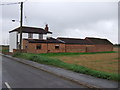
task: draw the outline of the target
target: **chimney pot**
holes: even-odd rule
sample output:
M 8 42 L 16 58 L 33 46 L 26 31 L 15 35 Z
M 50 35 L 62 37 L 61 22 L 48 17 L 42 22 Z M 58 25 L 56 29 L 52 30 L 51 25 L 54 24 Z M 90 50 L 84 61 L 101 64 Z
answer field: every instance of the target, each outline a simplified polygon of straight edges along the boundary
M 45 26 L 45 31 L 47 31 L 48 33 L 49 28 L 47 23 Z

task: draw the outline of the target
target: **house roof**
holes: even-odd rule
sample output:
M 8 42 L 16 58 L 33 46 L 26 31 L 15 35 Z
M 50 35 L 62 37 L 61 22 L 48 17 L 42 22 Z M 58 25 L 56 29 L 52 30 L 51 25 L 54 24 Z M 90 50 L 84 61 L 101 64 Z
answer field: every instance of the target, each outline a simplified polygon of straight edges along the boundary
M 76 44 L 87 45 L 91 45 L 92 43 L 84 39 L 72 38 L 65 38 L 59 37 L 56 39 L 64 41 L 66 45 L 67 44 Z
M 113 45 L 109 40 L 105 39 L 98 38 L 90 37 L 88 37 L 84 38 L 93 44 L 98 45 L 98 44 L 101 45 L 106 45 L 110 44 Z
M 52 34 L 52 32 L 48 31 L 49 32 L 46 31 L 42 28 L 31 27 L 23 26 L 22 28 L 22 32 L 25 33 L 32 33 L 41 34 L 45 34 L 49 33 Z M 11 31 L 9 31 L 9 33 L 17 31 L 18 32 L 20 32 L 20 27 L 17 28 Z
M 39 39 L 23 39 L 26 40 L 30 43 L 64 43 L 59 40 L 52 38 L 47 38 L 47 40 Z

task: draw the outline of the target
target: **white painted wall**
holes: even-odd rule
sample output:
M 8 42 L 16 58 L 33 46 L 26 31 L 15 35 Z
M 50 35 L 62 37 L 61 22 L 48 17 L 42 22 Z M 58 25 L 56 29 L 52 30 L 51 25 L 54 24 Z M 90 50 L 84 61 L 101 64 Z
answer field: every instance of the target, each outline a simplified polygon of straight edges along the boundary
M 28 33 L 22 33 L 22 39 L 28 39 Z M 39 34 L 33 34 L 33 39 L 39 39 Z M 20 34 L 18 34 L 18 43 L 20 40 Z
M 28 38 L 28 33 L 22 33 L 22 38 Z
M 44 34 L 43 37 L 44 40 L 48 39 L 47 38 L 47 34 Z
M 22 40 L 23 38 L 26 39 L 28 38 L 28 33 L 22 33 Z M 20 42 L 20 32 L 18 35 L 18 42 Z
M 13 49 L 17 49 L 17 32 L 13 32 L 9 33 L 9 46 L 10 44 L 9 48 L 9 52 L 13 52 Z
M 39 34 L 33 34 L 33 39 L 39 39 Z
M 52 37 L 52 34 L 49 34 L 48 32 L 47 37 Z
M 44 34 L 43 37 L 44 41 L 45 40 L 50 37 L 52 37 L 52 34 Z

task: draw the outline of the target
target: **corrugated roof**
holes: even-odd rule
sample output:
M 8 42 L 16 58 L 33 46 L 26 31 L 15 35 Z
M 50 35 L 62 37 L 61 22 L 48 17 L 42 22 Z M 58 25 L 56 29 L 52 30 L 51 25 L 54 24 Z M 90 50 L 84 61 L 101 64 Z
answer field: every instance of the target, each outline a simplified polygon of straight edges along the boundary
M 90 37 L 86 37 L 85 39 L 89 41 L 93 44 L 98 45 L 98 44 L 101 45 L 106 45 L 110 44 L 113 45 L 109 40 L 105 39 L 98 38 Z
M 32 33 L 41 34 L 45 34 L 49 33 L 52 34 L 52 32 L 48 31 L 49 32 L 46 31 L 42 28 L 31 27 L 23 26 L 22 28 L 22 32 L 25 33 Z M 17 31 L 18 32 L 20 32 L 20 27 L 17 28 L 11 31 L 9 31 L 9 33 Z
M 88 41 L 84 39 L 71 38 L 67 38 L 59 37 L 57 39 L 61 40 L 65 42 L 65 44 L 77 44 L 86 45 L 90 45 L 93 44 Z

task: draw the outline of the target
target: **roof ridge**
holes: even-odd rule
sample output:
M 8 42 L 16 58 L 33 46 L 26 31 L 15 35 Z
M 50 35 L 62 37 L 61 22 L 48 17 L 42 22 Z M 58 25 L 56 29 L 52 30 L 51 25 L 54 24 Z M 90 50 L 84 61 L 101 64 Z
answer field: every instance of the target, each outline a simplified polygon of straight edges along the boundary
M 22 32 L 25 33 L 34 33 L 41 34 L 45 34 L 49 33 L 52 34 L 52 32 L 48 31 L 48 32 L 42 28 L 30 27 L 26 26 L 22 26 Z M 20 32 L 20 27 L 19 27 L 17 28 L 16 28 L 11 31 L 9 31 L 9 33 L 17 31 L 18 32 Z
M 23 26 L 21 27 L 31 28 L 42 29 L 44 29 L 42 27 L 38 27 L 28 26 Z M 19 26 L 19 28 L 20 28 L 20 27 Z
M 72 39 L 76 40 L 74 39 L 79 40 L 83 40 L 85 39 L 77 38 L 69 38 L 61 37 L 57 37 L 57 39 Z
M 86 37 L 85 40 L 86 38 L 91 39 L 104 39 L 106 38 L 101 38 L 91 37 Z M 107 40 L 108 39 L 106 39 L 106 40 Z

